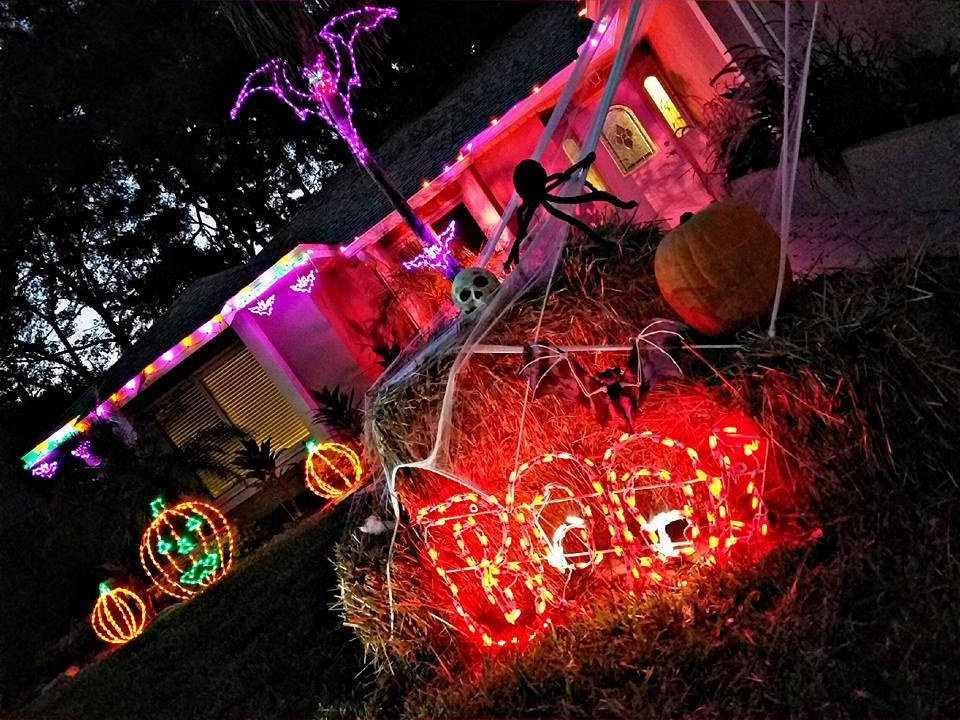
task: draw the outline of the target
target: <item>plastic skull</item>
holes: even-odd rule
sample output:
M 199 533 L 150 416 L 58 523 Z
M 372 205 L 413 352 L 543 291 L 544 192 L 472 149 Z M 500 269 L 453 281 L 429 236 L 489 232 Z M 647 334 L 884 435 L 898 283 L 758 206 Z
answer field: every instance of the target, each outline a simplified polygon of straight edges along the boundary
M 472 267 L 460 271 L 454 279 L 452 286 L 452 297 L 457 307 L 461 310 L 468 313 L 485 304 L 498 287 L 499 282 L 494 274 L 484 268 Z

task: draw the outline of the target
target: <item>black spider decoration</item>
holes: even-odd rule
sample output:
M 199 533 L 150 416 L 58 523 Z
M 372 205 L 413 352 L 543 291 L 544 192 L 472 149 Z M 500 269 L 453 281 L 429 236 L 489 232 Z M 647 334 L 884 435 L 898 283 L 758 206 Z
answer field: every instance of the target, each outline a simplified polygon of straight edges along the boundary
M 592 237 L 602 241 L 600 236 L 582 221 L 554 207 L 551 203 L 568 204 L 578 204 L 594 201 L 606 202 L 624 209 L 631 209 L 637 206 L 637 201 L 624 201 L 608 192 L 596 189 L 588 182 L 584 183 L 591 191 L 581 195 L 565 197 L 550 193 L 567 181 L 577 172 L 590 166 L 595 161 L 595 153 L 591 152 L 578 162 L 562 172 L 548 175 L 541 164 L 531 159 L 525 159 L 515 167 L 513 181 L 516 191 L 522 202 L 517 214 L 518 222 L 518 232 L 504 266 L 507 271 L 519 263 L 520 245 L 526 237 L 529 225 L 537 208 L 541 205 L 546 212 L 565 221 Z

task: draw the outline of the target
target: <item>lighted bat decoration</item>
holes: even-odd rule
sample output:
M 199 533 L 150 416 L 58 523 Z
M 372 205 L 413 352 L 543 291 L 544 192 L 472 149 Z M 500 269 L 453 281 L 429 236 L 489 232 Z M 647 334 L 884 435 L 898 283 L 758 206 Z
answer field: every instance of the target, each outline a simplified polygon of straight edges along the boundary
M 334 17 L 323 26 L 316 37 L 323 44 L 312 62 L 295 71 L 284 58 L 274 58 L 247 76 L 245 83 L 230 113 L 231 119 L 235 119 L 243 105 L 250 96 L 260 92 L 270 93 L 286 104 L 302 122 L 312 115 L 320 117 L 347 142 L 354 156 L 361 165 L 366 164 L 368 154 L 353 125 L 352 90 L 361 85 L 354 52 L 354 44 L 360 32 L 373 30 L 386 18 L 396 18 L 398 12 L 394 8 L 362 7 Z
M 587 225 L 575 217 L 556 208 L 554 204 L 580 204 L 588 202 L 605 202 L 624 209 L 631 209 L 637 206 L 637 201 L 623 201 L 611 193 L 597 189 L 587 182 L 590 192 L 574 196 L 558 196 L 550 193 L 572 178 L 574 174 L 589 167 L 595 161 L 595 153 L 592 152 L 563 172 L 549 175 L 540 163 L 532 159 L 523 160 L 514 168 L 513 183 L 516 191 L 522 202 L 517 212 L 518 231 L 504 266 L 507 271 L 520 262 L 520 247 L 527 234 L 529 225 L 538 207 L 543 207 L 546 212 L 572 225 L 591 237 L 602 240 L 600 236 Z
M 358 164 L 364 168 L 420 242 L 423 251 L 404 265 L 407 269 L 435 269 L 450 281 L 461 269 L 450 248 L 455 228 L 452 222 L 439 236 L 430 230 L 409 204 L 405 196 L 366 148 L 353 125 L 352 91 L 361 85 L 354 49 L 354 45 L 360 33 L 375 30 L 385 18 L 397 18 L 397 9 L 368 6 L 338 15 L 326 23 L 317 35 L 320 49 L 311 60 L 296 70 L 284 58 L 274 58 L 249 74 L 229 116 L 235 120 L 246 100 L 258 93 L 269 93 L 287 105 L 302 122 L 312 115 L 321 118 L 346 142 Z
M 598 423 L 605 426 L 615 419 L 627 430 L 633 430 L 634 417 L 645 394 L 661 380 L 681 376 L 682 372 L 669 351 L 680 344 L 682 323 L 659 318 L 649 323 L 633 340 L 629 358 L 625 368 L 613 367 L 593 375 L 569 354 L 549 343 L 536 343 L 524 347 L 522 367 L 519 374 L 530 383 L 533 398 L 551 395 L 574 402 L 593 411 Z

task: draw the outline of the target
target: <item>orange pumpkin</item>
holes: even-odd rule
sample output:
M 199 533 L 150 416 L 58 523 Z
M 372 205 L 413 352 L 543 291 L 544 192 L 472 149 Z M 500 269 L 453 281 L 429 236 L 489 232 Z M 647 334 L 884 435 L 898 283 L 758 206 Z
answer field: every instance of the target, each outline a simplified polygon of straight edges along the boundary
M 733 332 L 769 316 L 776 290 L 779 266 L 780 238 L 772 226 L 753 208 L 738 201 L 724 200 L 707 207 L 666 235 L 657 249 L 655 257 L 655 274 L 662 296 L 687 325 L 709 335 L 721 335 Z M 785 277 L 787 283 L 791 275 L 788 264 Z
M 113 644 L 123 644 L 137 636 L 143 631 L 147 620 L 147 611 L 145 603 L 136 593 L 126 588 L 111 589 L 106 583 L 102 583 L 99 596 L 91 616 L 91 624 L 96 634 L 101 640 Z

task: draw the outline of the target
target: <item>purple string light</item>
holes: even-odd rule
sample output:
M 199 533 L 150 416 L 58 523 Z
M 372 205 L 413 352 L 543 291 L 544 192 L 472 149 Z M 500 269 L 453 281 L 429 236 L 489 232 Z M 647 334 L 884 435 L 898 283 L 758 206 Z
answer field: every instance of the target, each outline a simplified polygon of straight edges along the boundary
M 452 220 L 447 227 L 439 236 L 435 236 L 434 242 L 431 246 L 426 248 L 418 255 L 409 261 L 403 262 L 403 267 L 408 270 L 428 268 L 436 269 L 446 276 L 451 275 L 457 263 L 452 254 L 450 246 L 455 234 L 456 222 Z
M 57 471 L 59 463 L 56 461 L 50 461 L 41 463 L 33 467 L 31 472 L 33 476 L 48 479 L 54 476 Z
M 354 52 L 354 43 L 360 32 L 374 29 L 386 18 L 396 18 L 398 12 L 393 8 L 363 7 L 332 18 L 319 32 L 317 36 L 327 44 L 329 58 L 322 52 L 318 52 L 312 63 L 302 68 L 298 74 L 293 71 L 285 59 L 275 58 L 249 74 L 230 114 L 231 119 L 235 119 L 242 105 L 255 92 L 269 92 L 287 105 L 302 122 L 310 115 L 319 116 L 346 141 L 358 163 L 366 166 L 367 152 L 354 127 L 352 119 L 351 90 L 361 85 Z M 297 86 L 301 79 L 307 87 L 303 90 Z M 258 84 L 262 79 L 267 84 Z
M 84 461 L 89 466 L 94 467 L 100 465 L 100 460 L 92 452 L 90 441 L 82 441 L 71 453 L 71 455 Z

